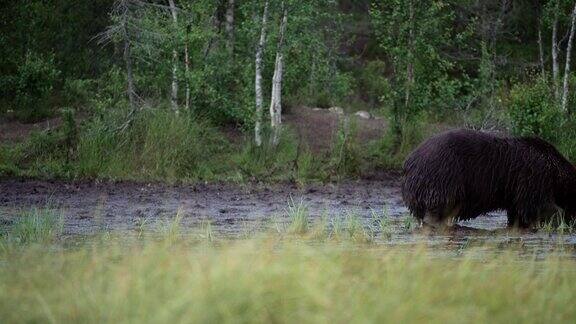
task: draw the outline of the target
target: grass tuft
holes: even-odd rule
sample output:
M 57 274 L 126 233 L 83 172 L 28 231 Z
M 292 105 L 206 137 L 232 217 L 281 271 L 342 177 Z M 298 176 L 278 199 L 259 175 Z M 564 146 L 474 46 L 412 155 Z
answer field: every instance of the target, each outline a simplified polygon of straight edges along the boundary
M 172 244 L 178 241 L 182 238 L 182 229 L 181 224 L 183 216 L 183 212 L 179 208 L 172 220 L 168 222 L 163 224 L 162 229 L 161 227 L 162 236 L 166 243 Z
M 576 219 L 571 220 L 567 220 L 563 211 L 559 210 L 549 219 L 543 221 L 539 223 L 538 229 L 545 232 L 550 234 L 557 233 L 561 235 L 574 233 L 576 230 Z
M 288 233 L 293 234 L 297 234 L 302 235 L 308 233 L 309 227 L 309 212 L 307 207 L 304 203 L 302 199 L 296 204 L 291 196 L 286 212 L 289 219 Z
M 3 238 L 5 244 L 16 245 L 43 244 L 53 243 L 63 231 L 63 215 L 55 210 L 49 209 L 42 209 L 34 208 L 19 215 Z
M 370 230 L 374 239 L 380 233 L 381 238 L 385 240 L 389 240 L 392 238 L 393 230 L 392 222 L 389 215 L 388 211 L 385 207 L 380 215 L 372 209 L 371 213 L 371 217 Z

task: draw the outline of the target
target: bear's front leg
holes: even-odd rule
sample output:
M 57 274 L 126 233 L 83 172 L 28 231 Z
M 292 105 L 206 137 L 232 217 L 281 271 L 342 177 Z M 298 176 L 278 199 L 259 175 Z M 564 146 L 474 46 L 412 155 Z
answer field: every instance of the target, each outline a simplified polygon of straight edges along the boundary
M 531 223 L 526 220 L 533 219 L 534 219 L 534 216 L 527 214 L 530 212 L 523 212 L 525 213 L 520 212 L 515 208 L 509 208 L 508 210 L 507 208 L 507 213 L 508 227 L 511 228 L 528 229 L 531 227 Z

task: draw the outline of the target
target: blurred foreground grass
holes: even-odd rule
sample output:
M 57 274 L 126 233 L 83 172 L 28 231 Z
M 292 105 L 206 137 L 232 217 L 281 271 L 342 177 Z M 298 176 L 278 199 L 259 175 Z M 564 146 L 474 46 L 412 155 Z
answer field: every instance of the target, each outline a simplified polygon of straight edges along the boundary
M 572 322 L 576 316 L 576 261 L 551 257 L 543 261 L 520 259 L 510 251 L 486 260 L 465 256 L 457 259 L 437 256 L 425 249 L 408 251 L 395 248 L 331 242 L 315 244 L 266 236 L 262 238 L 215 243 L 156 240 L 137 240 L 135 244 L 126 244 L 126 238 L 110 237 L 71 248 L 50 248 L 41 243 L 3 249 L 0 253 L 0 317 L 4 323 L 25 322 L 98 322 L 167 323 L 173 322 L 210 323 L 230 322 L 239 323 L 265 322 L 332 323 L 365 322 L 436 322 L 440 323 L 483 322 L 511 323 L 516 322 Z

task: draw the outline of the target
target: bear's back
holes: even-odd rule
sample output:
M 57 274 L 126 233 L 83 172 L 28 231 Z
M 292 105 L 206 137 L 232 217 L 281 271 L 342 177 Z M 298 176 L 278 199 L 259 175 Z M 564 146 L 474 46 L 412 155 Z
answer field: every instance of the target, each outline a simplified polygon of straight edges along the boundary
M 477 131 L 465 129 L 457 129 L 441 133 L 432 137 L 424 142 L 409 155 L 405 162 L 404 167 L 405 171 L 409 171 L 416 168 L 437 169 L 439 168 L 452 170 L 457 169 L 474 167 L 476 163 L 484 163 L 484 160 L 494 158 L 501 156 L 503 152 L 507 150 L 507 142 L 505 138 Z

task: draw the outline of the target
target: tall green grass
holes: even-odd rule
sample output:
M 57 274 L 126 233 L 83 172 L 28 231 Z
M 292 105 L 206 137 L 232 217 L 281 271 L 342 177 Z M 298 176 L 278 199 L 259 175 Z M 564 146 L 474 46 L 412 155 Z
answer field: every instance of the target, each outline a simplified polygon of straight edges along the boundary
M 0 175 L 58 178 L 128 180 L 175 182 L 180 181 L 217 180 L 241 182 L 256 181 L 289 181 L 301 184 L 324 181 L 351 175 L 358 175 L 361 155 L 351 130 L 342 127 L 335 138 L 334 149 L 328 153 L 313 153 L 288 127 L 284 130 L 279 146 L 271 147 L 267 141 L 260 147 L 255 146 L 250 137 L 238 138 L 232 143 L 226 135 L 205 121 L 183 114 L 177 115 L 166 108 L 148 108 L 131 115 L 122 109 L 108 111 L 100 116 L 94 116 L 77 127 L 69 110 L 64 111 L 67 122 L 61 128 L 44 132 L 33 133 L 31 137 L 20 144 L 0 146 Z M 239 133 L 231 136 L 244 136 Z
M 292 201 L 287 210 L 288 222 L 279 234 L 255 235 L 243 240 L 216 239 L 210 221 L 203 221 L 197 232 L 186 231 L 182 225 L 183 213 L 179 212 L 159 228 L 159 235 L 128 235 L 108 233 L 100 237 L 81 239 L 73 245 L 61 245 L 58 239 L 62 232 L 62 215 L 50 209 L 33 209 L 20 215 L 3 235 L 1 247 L 14 246 L 0 249 L 0 317 L 3 323 L 38 322 L 68 322 L 163 323 L 167 322 L 302 323 L 396 322 L 407 323 L 424 322 L 441 323 L 482 322 L 571 323 L 576 315 L 574 300 L 576 288 L 576 260 L 553 255 L 543 260 L 519 254 L 518 250 L 502 249 L 492 254 L 477 253 L 473 247 L 462 248 L 457 259 L 427 248 L 368 244 L 378 232 L 385 238 L 392 231 L 387 215 L 374 213 L 366 225 L 357 214 L 351 213 L 330 217 L 327 213 L 317 222 L 312 222 L 305 203 Z
M 0 242 L 4 246 L 39 244 L 50 244 L 55 242 L 62 233 L 63 229 L 63 215 L 59 212 L 55 210 L 45 208 L 41 209 L 37 208 L 23 212 L 14 218 L 13 224 L 9 228 L 5 229 Z
M 110 243 L 106 245 L 53 252 L 31 248 L 16 254 L 3 254 L 0 270 L 0 317 L 4 323 L 28 322 L 137 323 L 185 322 L 190 323 L 348 323 L 352 322 L 433 323 L 489 322 L 496 323 L 572 323 L 576 315 L 574 296 L 576 289 L 576 261 L 553 258 L 542 261 L 518 259 L 516 255 L 506 252 L 487 261 L 465 256 L 459 259 L 439 257 L 426 250 L 407 252 L 398 248 L 372 249 L 330 244 L 311 245 L 265 239 L 197 246 L 150 243 L 131 247 Z
M 218 159 L 219 155 L 226 153 L 228 149 L 224 138 L 214 129 L 205 123 L 195 120 L 184 115 L 179 116 L 165 110 L 144 110 L 137 115 L 131 125 L 124 130 L 110 130 L 110 122 L 105 119 L 96 120 L 86 127 L 78 145 L 77 170 L 78 175 L 82 177 L 105 177 L 123 179 L 137 178 L 171 181 L 181 179 L 187 179 L 210 178 L 228 166 L 225 159 Z

